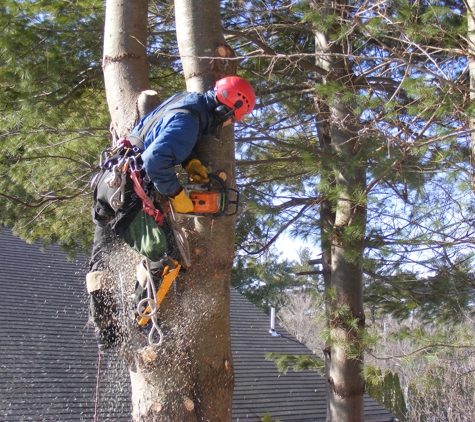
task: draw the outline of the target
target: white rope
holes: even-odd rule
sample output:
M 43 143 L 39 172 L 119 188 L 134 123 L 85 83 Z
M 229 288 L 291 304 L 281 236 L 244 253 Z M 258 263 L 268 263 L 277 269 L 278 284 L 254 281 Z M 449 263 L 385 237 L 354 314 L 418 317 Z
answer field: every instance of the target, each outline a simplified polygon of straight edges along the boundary
M 158 305 L 156 288 L 153 282 L 153 276 L 151 272 L 151 263 L 148 258 L 145 262 L 147 273 L 147 281 L 146 283 L 147 297 L 141 300 L 137 306 L 137 312 L 140 317 L 145 318 L 150 318 L 152 322 L 152 327 L 148 337 L 149 346 L 160 346 L 163 340 L 163 333 L 158 323 Z

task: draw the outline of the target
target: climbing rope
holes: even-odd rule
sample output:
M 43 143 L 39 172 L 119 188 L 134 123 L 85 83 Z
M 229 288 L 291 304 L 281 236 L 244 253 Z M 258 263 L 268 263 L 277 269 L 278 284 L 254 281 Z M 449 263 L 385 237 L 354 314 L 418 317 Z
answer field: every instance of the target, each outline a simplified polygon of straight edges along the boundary
M 153 280 L 153 276 L 151 270 L 151 263 L 148 258 L 145 262 L 147 272 L 146 291 L 148 296 L 140 301 L 137 306 L 137 313 L 140 318 L 139 325 L 143 325 L 151 319 L 152 327 L 148 336 L 148 341 L 150 346 L 160 346 L 163 340 L 163 334 L 158 323 L 158 314 L 159 303 L 157 297 L 157 292 Z
M 96 375 L 96 387 L 94 405 L 94 422 L 98 422 L 99 414 L 99 404 L 100 380 L 102 361 L 102 354 L 100 350 L 98 352 L 97 377 Z
M 141 300 L 137 306 L 137 313 L 139 316 L 138 324 L 143 327 L 147 322 L 151 320 L 152 326 L 148 336 L 148 341 L 151 346 L 160 346 L 163 340 L 163 334 L 158 321 L 158 309 L 181 269 L 181 265 L 177 262 L 168 257 L 163 261 L 167 264 L 163 270 L 160 287 L 157 291 L 153 281 L 153 276 L 151 270 L 151 263 L 148 259 L 145 262 L 147 273 L 147 278 L 146 287 L 147 297 Z

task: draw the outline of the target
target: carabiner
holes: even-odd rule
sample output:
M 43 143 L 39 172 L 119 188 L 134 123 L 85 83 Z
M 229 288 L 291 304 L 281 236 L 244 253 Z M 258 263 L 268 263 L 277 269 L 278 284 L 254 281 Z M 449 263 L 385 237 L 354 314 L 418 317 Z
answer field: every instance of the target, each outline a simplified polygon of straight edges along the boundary
M 120 185 L 117 189 L 112 195 L 109 201 L 109 203 L 111 207 L 114 211 L 118 211 L 123 205 L 125 200 L 125 189 L 126 179 L 125 174 L 121 173 L 120 172 L 118 176 L 117 176 L 120 180 Z

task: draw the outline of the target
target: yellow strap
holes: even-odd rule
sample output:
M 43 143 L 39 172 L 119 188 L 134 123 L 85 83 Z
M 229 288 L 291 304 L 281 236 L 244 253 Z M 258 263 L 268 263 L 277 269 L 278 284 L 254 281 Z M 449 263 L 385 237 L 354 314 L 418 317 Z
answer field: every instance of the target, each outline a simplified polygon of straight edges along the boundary
M 176 260 L 174 261 L 175 267 L 172 271 L 169 271 L 169 266 L 166 266 L 163 272 L 164 273 L 162 282 L 159 289 L 157 291 L 157 310 L 158 310 L 163 300 L 171 286 L 173 282 L 177 276 L 181 267 Z M 142 317 L 138 320 L 138 324 L 141 326 L 145 325 L 150 319 L 150 317 Z M 150 307 L 147 307 L 144 313 L 148 313 L 151 312 Z

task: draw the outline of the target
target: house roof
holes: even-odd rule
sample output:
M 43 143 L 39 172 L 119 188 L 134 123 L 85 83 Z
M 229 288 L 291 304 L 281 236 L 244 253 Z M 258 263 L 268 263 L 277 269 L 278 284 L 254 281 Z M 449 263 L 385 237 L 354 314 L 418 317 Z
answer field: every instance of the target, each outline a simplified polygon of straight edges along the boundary
M 266 353 L 272 352 L 290 355 L 308 355 L 312 353 L 307 347 L 300 343 L 282 327 L 276 327 L 276 331 L 281 337 L 274 336 L 269 333 L 270 326 L 269 319 L 263 312 L 233 289 L 231 295 L 231 338 L 235 371 L 235 386 L 233 400 L 233 420 L 237 422 L 246 421 L 259 421 L 267 412 L 273 420 L 307 422 L 326 422 L 326 383 L 324 378 L 311 371 L 294 372 L 290 370 L 285 374 L 278 372 L 274 362 L 265 360 Z M 365 393 L 365 422 L 392 422 L 395 418 Z
M 50 246 L 41 252 L 39 244 L 28 244 L 13 235 L 10 229 L 3 228 L 0 240 L 0 417 L 4 422 L 32 421 L 91 421 L 97 411 L 97 421 L 130 421 L 130 389 L 127 371 L 123 362 L 112 351 L 102 355 L 98 372 L 99 356 L 91 327 L 87 323 L 88 301 L 84 280 L 88 259 L 82 256 L 67 262 L 65 253 L 56 245 Z M 268 317 L 233 289 L 231 293 L 231 336 L 235 373 L 235 387 L 233 401 L 233 421 L 258 421 L 268 412 L 273 420 L 290 421 L 325 421 L 325 381 L 312 371 L 278 373 L 274 363 L 265 360 L 266 353 L 309 354 L 309 350 L 294 339 L 280 326 L 277 330 L 283 337 L 270 336 Z M 393 420 L 392 416 L 369 397 L 365 397 L 365 421 L 384 422 Z
M 95 408 L 98 349 L 91 327 L 87 325 L 88 317 L 87 295 L 84 280 L 87 259 L 83 257 L 67 262 L 65 253 L 56 245 L 47 248 L 42 252 L 39 244 L 28 244 L 12 234 L 10 229 L 3 228 L 0 238 L 0 420 L 5 422 L 32 421 L 93 421 Z M 99 420 L 130 421 L 130 401 L 127 394 L 114 394 L 113 377 L 115 372 L 125 373 L 120 361 L 113 358 L 112 354 L 106 354 L 102 360 Z

